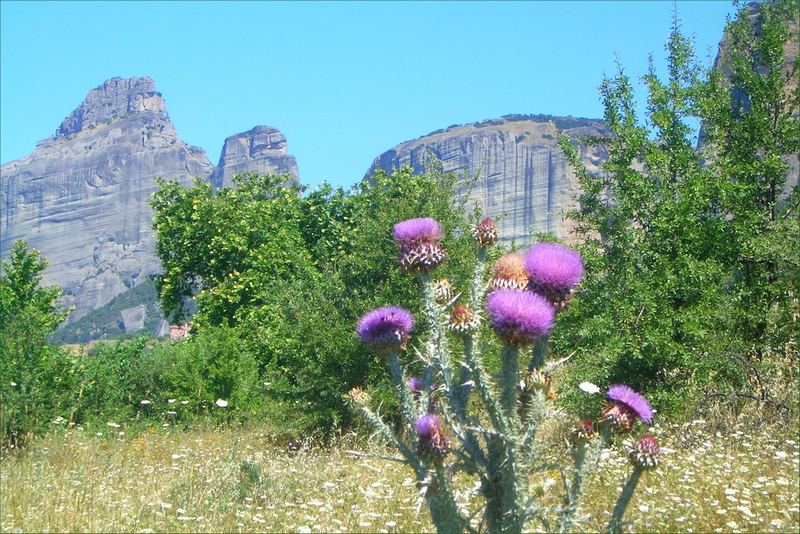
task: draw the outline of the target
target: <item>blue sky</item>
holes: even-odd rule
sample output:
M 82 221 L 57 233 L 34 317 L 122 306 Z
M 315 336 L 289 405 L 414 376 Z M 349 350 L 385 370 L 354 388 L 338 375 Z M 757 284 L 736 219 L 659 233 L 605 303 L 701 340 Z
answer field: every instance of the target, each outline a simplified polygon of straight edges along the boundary
M 348 186 L 359 180 L 377 155 L 399 143 L 452 124 L 477 121 L 511 113 L 538 113 L 594 117 L 602 115 L 596 89 L 604 72 L 613 72 L 617 54 L 628 73 L 639 76 L 646 71 L 648 53 L 653 52 L 658 66 L 664 66 L 663 46 L 671 25 L 673 2 L 410 2 L 290 3 L 268 2 L 1 2 L 0 7 L 0 159 L 4 163 L 30 154 L 38 140 L 48 137 L 93 87 L 114 76 L 153 76 L 181 138 L 204 149 L 212 163 L 216 163 L 225 137 L 263 123 L 279 127 L 287 137 L 289 150 L 297 158 L 303 184 L 327 182 Z M 677 6 L 685 33 L 694 35 L 699 57 L 705 64 L 712 61 L 727 15 L 735 11 L 728 1 L 680 1 Z

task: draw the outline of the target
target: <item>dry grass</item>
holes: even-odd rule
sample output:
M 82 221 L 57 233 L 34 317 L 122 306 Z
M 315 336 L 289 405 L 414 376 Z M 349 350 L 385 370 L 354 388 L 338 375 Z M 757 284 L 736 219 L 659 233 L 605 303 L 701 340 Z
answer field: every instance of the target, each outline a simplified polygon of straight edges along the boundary
M 304 447 L 295 453 L 273 442 L 265 431 L 256 429 L 180 431 L 160 428 L 138 437 L 119 436 L 120 428 L 100 436 L 77 430 L 41 438 L 25 451 L 9 455 L 0 463 L 0 531 L 237 532 L 241 531 L 412 532 L 433 530 L 426 509 L 417 512 L 417 491 L 409 470 L 391 461 L 354 456 L 344 451 L 359 446 L 346 437 L 330 448 Z M 667 451 L 660 469 L 643 481 L 627 515 L 633 531 L 795 531 L 800 527 L 798 493 L 800 452 L 795 429 L 791 435 L 735 432 L 729 435 L 703 435 L 703 424 L 656 428 Z M 601 531 L 628 469 L 621 447 L 605 454 L 602 469 L 592 478 L 584 508 L 588 515 L 584 530 Z

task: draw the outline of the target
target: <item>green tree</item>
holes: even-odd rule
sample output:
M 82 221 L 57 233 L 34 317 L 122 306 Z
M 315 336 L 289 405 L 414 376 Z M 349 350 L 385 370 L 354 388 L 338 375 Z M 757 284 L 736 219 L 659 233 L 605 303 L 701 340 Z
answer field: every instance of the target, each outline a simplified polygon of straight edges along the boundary
M 583 239 L 588 276 L 574 305 L 563 321 L 568 325 L 558 343 L 578 351 L 572 379 L 624 382 L 653 394 L 661 408 L 675 408 L 711 384 L 727 389 L 743 384 L 744 370 L 733 355 L 763 335 L 765 318 L 773 314 L 784 328 L 792 323 L 789 305 L 775 306 L 797 292 L 797 238 L 789 245 L 784 239 L 798 223 L 778 223 L 779 195 L 787 170 L 784 159 L 797 153 L 797 119 L 796 88 L 788 91 L 790 79 L 780 73 L 787 39 L 786 22 L 796 1 L 764 5 L 759 33 L 752 33 L 746 5 L 728 28 L 735 67 L 728 83 L 719 70 L 706 71 L 696 63 L 691 42 L 682 35 L 676 18 L 667 46 L 667 78 L 661 81 L 652 66 L 643 78 L 649 98 L 644 122 L 637 114 L 631 79 L 620 67 L 616 75 L 603 81 L 600 92 L 610 133 L 606 139 L 593 139 L 607 148 L 608 158 L 601 176 L 591 176 L 581 163 L 574 145 L 562 136 L 561 145 L 577 172 L 583 189 L 579 210 L 572 214 Z M 692 123 L 703 124 L 705 152 L 696 151 Z
M 73 372 L 70 359 L 63 351 L 48 344 L 48 338 L 68 315 L 68 311 L 58 310 L 55 301 L 62 292 L 56 287 L 41 287 L 41 280 L 47 265 L 45 259 L 34 250 L 29 250 L 24 241 L 16 241 L 11 249 L 8 262 L 0 261 L 0 356 L 0 444 L 20 445 L 31 434 L 42 429 L 50 421 L 66 409 Z
M 793 166 L 795 175 L 800 167 L 798 156 L 800 152 L 800 56 L 797 52 L 799 0 L 780 0 L 761 4 L 755 9 L 743 5 L 735 19 L 726 26 L 727 47 L 704 88 L 702 115 L 704 134 L 704 155 L 718 178 L 731 184 L 723 208 L 728 220 L 723 258 L 733 271 L 731 293 L 735 303 L 732 325 L 738 336 L 748 341 L 742 349 L 742 357 L 760 361 L 771 348 L 787 342 L 797 330 L 797 321 L 791 319 L 793 307 L 796 315 L 800 273 L 800 233 L 798 229 L 800 192 L 787 190 L 786 177 Z
M 298 427 L 331 426 L 350 416 L 341 396 L 350 387 L 382 384 L 387 378 L 384 366 L 374 364 L 374 358 L 357 341 L 352 327 L 360 316 L 374 306 L 402 302 L 413 294 L 415 310 L 421 307 L 414 283 L 399 274 L 393 262 L 385 260 L 397 253 L 390 232 L 396 222 L 425 215 L 438 218 L 447 230 L 446 244 L 451 258 L 451 272 L 459 272 L 458 267 L 473 252 L 467 243 L 466 220 L 457 206 L 453 205 L 455 176 L 435 172 L 417 177 L 408 167 L 391 174 L 380 171 L 369 181 L 347 192 L 325 185 L 303 196 L 299 190 L 283 188 L 284 177 L 238 176 L 236 188 L 223 188 L 215 193 L 202 181 L 187 189 L 176 182 L 162 182 L 154 200 L 157 250 L 165 272 L 159 283 L 162 306 L 170 313 L 180 314 L 187 297 L 195 296 L 198 311 L 193 320 L 200 330 L 227 325 L 234 329 L 243 346 L 256 357 L 273 415 Z

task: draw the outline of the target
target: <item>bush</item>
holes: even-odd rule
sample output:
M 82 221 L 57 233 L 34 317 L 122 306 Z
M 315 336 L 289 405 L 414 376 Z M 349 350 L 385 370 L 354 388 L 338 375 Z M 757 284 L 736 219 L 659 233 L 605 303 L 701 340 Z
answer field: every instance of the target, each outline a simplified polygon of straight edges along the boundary
M 74 379 L 71 356 L 65 351 L 49 345 L 47 340 L 67 313 L 56 308 L 55 301 L 61 291 L 54 287 L 41 287 L 40 282 L 47 263 L 35 250 L 28 250 L 24 242 L 18 241 L 13 246 L 8 263 L 0 261 L 0 447 L 21 445 L 32 435 L 45 429 L 50 421 L 68 412 Z

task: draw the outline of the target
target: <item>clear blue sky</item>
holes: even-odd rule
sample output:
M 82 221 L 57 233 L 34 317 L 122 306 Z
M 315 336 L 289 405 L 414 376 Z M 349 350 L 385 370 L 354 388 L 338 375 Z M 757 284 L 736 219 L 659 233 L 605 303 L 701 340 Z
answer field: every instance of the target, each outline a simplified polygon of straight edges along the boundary
M 663 47 L 672 21 L 672 1 L 608 2 L 411 3 L 133 2 L 1 2 L 0 7 L 0 159 L 4 163 L 30 154 L 38 140 L 48 137 L 93 87 L 114 76 L 152 76 L 165 99 L 174 124 L 183 140 L 205 149 L 212 164 L 217 162 L 224 138 L 262 123 L 278 127 L 287 135 L 289 151 L 297 157 L 302 183 L 317 184 L 325 180 L 345 187 L 358 181 L 377 155 L 399 143 L 452 124 L 477 121 L 515 112 L 598 117 L 602 114 L 596 90 L 604 72 L 613 72 L 616 53 L 629 73 L 641 76 L 646 70 L 648 52 L 654 52 L 658 65 L 663 66 Z M 677 3 L 685 32 L 695 37 L 699 57 L 706 63 L 712 60 L 727 16 L 735 11 L 729 1 L 681 1 Z

